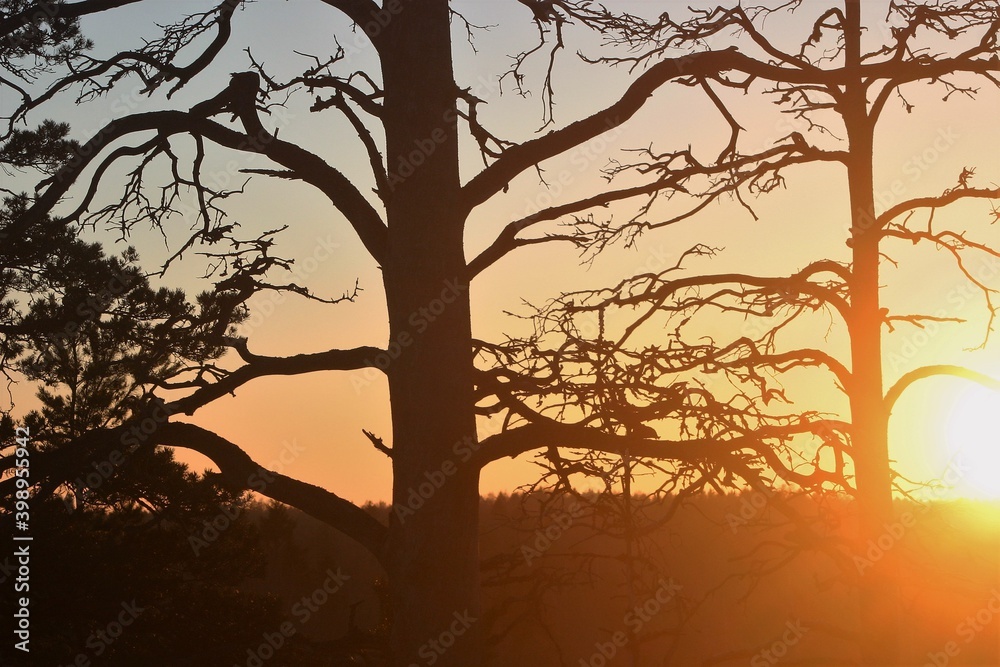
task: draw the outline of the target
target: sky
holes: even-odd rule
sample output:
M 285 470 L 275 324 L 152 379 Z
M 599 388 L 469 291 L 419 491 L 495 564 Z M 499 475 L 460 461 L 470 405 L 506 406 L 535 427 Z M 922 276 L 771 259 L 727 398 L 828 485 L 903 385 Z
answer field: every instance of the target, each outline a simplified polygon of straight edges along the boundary
M 527 314 L 525 301 L 538 304 L 562 291 L 604 286 L 636 273 L 665 268 L 695 242 L 725 247 L 717 258 L 692 263 L 692 271 L 734 270 L 781 275 L 821 257 L 848 259 L 846 180 L 841 168 L 824 164 L 788 171 L 786 189 L 751 201 L 758 220 L 736 203 L 720 203 L 686 223 L 646 234 L 635 248 L 613 247 L 587 265 L 571 247 L 549 244 L 523 249 L 487 270 L 472 287 L 474 333 L 485 340 L 524 332 L 524 322 L 505 313 Z M 379 373 L 370 370 L 258 380 L 200 410 L 192 420 L 239 444 L 259 463 L 359 502 L 387 499 L 391 488 L 390 462 L 361 434 L 364 428 L 391 441 L 387 385 Z M 259 295 L 244 331 L 255 354 L 278 355 L 385 343 L 387 328 L 379 269 L 323 197 L 302 184 L 253 179 L 245 195 L 230 199 L 229 215 L 250 233 L 289 224 L 277 247 L 300 266 L 298 279 L 322 296 L 338 296 L 358 283 L 363 290 L 354 302 L 326 307 L 289 296 Z M 249 69 L 245 44 L 277 79 L 293 76 L 311 61 L 303 55 L 329 54 L 335 35 L 348 54 L 344 67 L 371 69 L 376 64 L 369 46 L 335 11 L 313 0 L 261 0 L 235 16 L 233 39 L 216 64 L 172 99 L 144 98 L 130 82 L 110 96 L 84 105 L 54 104 L 45 115 L 72 122 L 75 135 L 85 137 L 118 114 L 166 107 L 184 109 L 224 88 L 230 73 Z M 954 184 L 963 167 L 976 167 L 978 186 L 1000 181 L 1000 133 L 996 132 L 997 92 L 984 86 L 975 102 L 958 96 L 944 103 L 941 89 L 919 84 L 906 93 L 917 109 L 908 114 L 896 103 L 885 114 L 876 142 L 876 191 L 883 208 L 911 196 L 937 194 Z M 597 170 L 624 149 L 650 145 L 666 150 L 690 145 L 697 155 L 714 156 L 728 139 L 726 122 L 699 93 L 675 84 L 656 94 L 648 106 L 622 129 L 545 164 L 549 183 L 565 183 L 547 191 L 531 172 L 518 178 L 508 192 L 473 213 L 466 238 L 470 258 L 508 221 L 552 202 L 568 201 L 603 186 Z M 962 363 L 1000 378 L 1000 340 L 974 352 L 963 351 L 980 343 L 986 315 L 981 297 L 964 289 L 961 277 L 938 252 L 887 244 L 898 264 L 884 269 L 885 301 L 907 313 L 921 308 L 971 320 L 967 328 L 946 325 L 923 331 L 902 327 L 885 338 L 887 381 L 923 363 Z M 536 37 L 526 8 L 511 2 L 465 0 L 454 4 L 473 24 L 497 26 L 477 33 L 474 53 L 456 26 L 455 66 L 458 83 L 486 101 L 481 118 L 497 135 L 523 140 L 534 135 L 542 123 L 540 57 L 534 61 L 529 82 L 537 93 L 524 99 L 499 88 L 497 78 L 509 64 L 509 55 L 530 47 Z M 984 419 L 969 427 L 968 404 L 976 401 L 976 415 L 1000 415 L 1000 402 L 990 395 L 970 395 L 957 381 L 944 379 L 917 385 L 902 398 L 891 423 L 892 453 L 905 477 L 927 481 L 941 478 L 966 442 L 977 438 L 992 442 L 1000 424 Z M 564 125 L 614 101 L 636 73 L 585 64 L 575 54 L 600 52 L 595 36 L 570 32 L 555 69 L 556 125 Z M 283 139 L 299 142 L 360 181 L 366 158 L 348 126 L 331 112 L 310 114 L 310 96 L 300 92 L 268 120 Z M 123 48 L 155 34 L 155 23 L 210 6 L 211 2 L 146 2 L 84 23 L 100 54 Z M 747 132 L 747 147 L 761 148 L 801 127 L 761 95 L 726 95 Z M 482 492 L 509 491 L 536 475 L 529 456 L 493 463 L 483 472 Z M 997 231 L 987 226 L 989 208 L 979 203 L 940 215 L 938 224 L 950 223 L 998 243 Z M 216 151 L 207 164 L 219 184 L 243 182 L 238 168 L 262 166 L 262 161 Z M 171 247 L 145 229 L 131 239 L 150 266 L 166 257 Z M 197 258 L 167 275 L 170 284 L 203 290 Z M 639 13 L 680 12 L 688 2 L 615 2 L 614 7 Z M 770 21 L 766 29 L 786 40 L 807 16 L 800 14 L 789 21 Z M 1000 285 L 1000 264 L 971 259 L 972 265 Z M 482 164 L 467 143 L 462 172 L 468 179 Z M 843 351 L 845 339 L 835 326 L 820 344 Z M 865 2 L 866 21 L 881 21 L 884 2 Z M 837 405 L 820 382 L 807 388 L 820 402 Z M 964 494 L 994 487 L 966 476 Z M 186 452 L 179 457 L 201 468 L 209 462 Z M 115 196 L 114 177 L 101 188 L 102 197 Z M 190 221 L 177 220 L 178 239 Z M 824 145 L 838 146 L 836 139 L 820 137 Z M 484 435 L 497 427 L 483 422 Z M 867 38 L 880 37 L 877 24 Z

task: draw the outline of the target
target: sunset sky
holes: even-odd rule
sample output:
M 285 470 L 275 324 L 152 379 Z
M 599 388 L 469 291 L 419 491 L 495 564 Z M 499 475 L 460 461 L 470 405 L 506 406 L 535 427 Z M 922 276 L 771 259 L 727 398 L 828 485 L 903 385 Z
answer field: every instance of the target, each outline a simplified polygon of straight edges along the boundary
M 636 273 L 665 269 L 685 249 L 698 242 L 724 248 L 717 258 L 692 260 L 690 272 L 742 271 L 781 276 L 823 257 L 847 261 L 847 187 L 843 168 L 826 164 L 786 171 L 787 189 L 748 202 L 760 218 L 756 222 L 739 203 L 716 204 L 689 221 L 645 235 L 635 249 L 612 247 L 587 266 L 570 246 L 546 244 L 518 251 L 487 270 L 472 286 L 475 336 L 489 340 L 525 332 L 525 322 L 504 313 L 528 314 L 524 301 L 538 304 L 562 291 L 604 286 Z M 374 370 L 258 380 L 201 410 L 193 419 L 243 447 L 257 462 L 359 502 L 387 499 L 391 483 L 389 462 L 361 432 L 367 428 L 391 443 L 387 385 Z M 356 302 L 325 307 L 292 296 L 258 295 L 246 331 L 255 354 L 280 355 L 386 343 L 387 329 L 379 269 L 324 197 L 306 185 L 253 177 L 245 195 L 229 199 L 231 219 L 241 223 L 246 237 L 287 224 L 277 252 L 296 258 L 304 281 L 320 296 L 339 296 L 358 282 L 363 290 Z M 876 187 L 883 208 L 913 196 L 938 194 L 955 185 L 962 168 L 976 167 L 974 184 L 985 187 L 1000 182 L 1000 132 L 996 131 L 999 91 L 982 86 L 977 100 L 956 96 L 944 104 L 942 88 L 918 84 L 906 90 L 913 114 L 892 103 L 884 115 L 876 146 Z M 373 68 L 375 61 L 364 39 L 331 9 L 309 0 L 253 3 L 235 17 L 233 38 L 219 61 L 167 103 L 162 90 L 148 101 L 126 82 L 119 95 L 75 107 L 53 105 L 45 115 L 73 123 L 74 136 L 83 138 L 119 114 L 168 107 L 185 109 L 225 88 L 230 73 L 249 69 L 244 43 L 278 80 L 297 75 L 310 62 L 291 53 L 330 54 L 335 34 L 348 53 L 348 68 Z M 528 172 L 472 216 L 465 236 L 470 259 L 507 222 L 542 206 L 571 200 L 604 186 L 597 170 L 623 149 L 652 145 L 662 151 L 691 145 L 696 155 L 715 156 L 728 140 L 727 123 L 699 91 L 670 84 L 626 127 L 545 165 L 548 191 Z M 951 494 L 1000 498 L 1000 397 L 952 379 L 931 379 L 904 394 L 891 421 L 891 448 L 900 473 L 917 482 L 939 479 L 958 460 L 969 470 Z M 943 324 L 923 331 L 902 325 L 885 338 L 886 382 L 924 363 L 959 363 L 1000 378 L 1000 339 L 971 352 L 983 339 L 987 313 L 982 296 L 971 290 L 947 258 L 929 248 L 890 241 L 882 247 L 900 264 L 883 267 L 884 304 L 902 313 L 923 312 L 968 319 L 965 325 Z M 480 111 L 483 123 L 499 136 L 526 140 L 541 126 L 543 106 L 538 94 L 521 99 L 505 87 L 502 97 L 495 80 L 508 67 L 508 55 L 531 47 L 536 36 L 528 10 L 515 4 L 484 0 L 453 3 L 473 24 L 497 26 L 476 36 L 477 55 L 464 40 L 464 28 L 456 25 L 455 58 L 458 83 L 488 102 Z M 612 103 L 637 73 L 584 64 L 573 54 L 598 52 L 595 37 L 572 29 L 555 71 L 557 127 Z M 335 111 L 310 115 L 311 96 L 301 91 L 268 120 L 283 139 L 296 141 L 360 180 L 365 178 L 365 159 L 359 142 Z M 154 25 L 205 3 L 163 2 L 161 16 L 126 8 L 83 24 L 100 53 L 135 45 Z M 747 130 L 742 149 L 762 148 L 802 127 L 763 96 L 757 83 L 749 96 L 727 93 L 732 111 Z M 953 226 L 1000 247 L 1000 230 L 989 226 L 990 205 L 979 202 L 938 213 L 934 227 Z M 532 479 L 530 457 L 493 463 L 483 474 L 482 493 L 509 490 Z M 241 183 L 239 168 L 264 166 L 262 160 L 215 150 L 208 172 Z M 197 279 L 204 261 L 193 254 L 167 276 L 167 283 L 197 291 L 209 285 Z M 807 345 L 844 353 L 846 340 L 839 320 L 830 328 L 817 324 Z M 168 254 L 161 238 L 145 229 L 133 239 L 149 268 Z M 1000 261 L 969 254 L 967 267 L 1000 288 Z M 817 372 L 809 381 L 818 405 L 839 410 L 829 377 Z M 662 11 L 663 2 L 614 2 L 614 8 L 647 14 Z M 790 35 L 809 13 L 793 22 L 769 21 L 765 28 L 775 35 Z M 483 167 L 470 141 L 465 143 L 465 178 Z M 865 20 L 873 26 L 884 17 L 883 2 L 870 2 Z M 532 90 L 540 89 L 544 55 L 534 61 Z M 121 183 L 108 176 L 100 192 L 109 199 Z M 835 138 L 806 135 L 824 146 L 841 146 Z M 186 452 L 179 457 L 202 468 L 208 462 Z M 178 219 L 176 244 L 189 223 Z M 19 395 L 18 412 L 33 402 Z M 882 37 L 874 28 L 865 39 Z M 114 235 L 99 234 L 111 246 Z

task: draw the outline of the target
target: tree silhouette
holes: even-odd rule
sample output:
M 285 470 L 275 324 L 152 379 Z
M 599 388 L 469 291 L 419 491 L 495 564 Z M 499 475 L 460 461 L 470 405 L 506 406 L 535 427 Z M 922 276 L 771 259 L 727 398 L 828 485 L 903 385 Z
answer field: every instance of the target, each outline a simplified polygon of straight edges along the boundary
M 39 409 L 25 414 L 21 428 L 30 435 L 32 481 L 38 490 L 31 502 L 32 572 L 30 607 L 36 632 L 28 654 L 3 645 L 4 664 L 60 664 L 93 661 L 111 665 L 219 664 L 245 658 L 245 647 L 281 624 L 275 600 L 242 589 L 250 578 L 261 574 L 265 563 L 257 534 L 248 517 L 249 495 L 243 488 L 231 489 L 211 471 L 199 476 L 174 460 L 172 450 L 134 446 L 81 448 L 79 436 L 121 425 L 144 400 L 139 379 L 170 373 L 170 365 L 155 353 L 155 322 L 173 317 L 175 324 L 191 313 L 180 291 L 150 289 L 148 280 L 134 265 L 134 251 L 126 250 L 124 258 L 106 257 L 98 246 L 78 241 L 65 226 L 52 224 L 48 237 L 25 235 L 26 242 L 51 241 L 34 253 L 8 254 L 5 296 L 27 291 L 36 298 L 24 312 L 11 311 L 7 342 L 26 351 L 12 369 L 38 384 Z M 0 516 L 6 534 L 16 534 L 10 501 Z M 14 587 L 4 586 L 3 601 L 13 608 Z M 7 417 L 4 439 L 14 441 L 14 424 Z M 190 642 L 202 647 L 192 656 Z M 16 211 L 18 200 L 8 202 Z
M 248 517 L 246 498 L 223 491 L 208 478 L 198 477 L 171 459 L 170 451 L 161 451 L 120 471 L 120 477 L 131 476 L 130 489 L 113 481 L 93 492 L 88 502 L 75 504 L 69 499 L 50 498 L 33 503 L 31 609 L 33 628 L 29 654 L 17 650 L 7 641 L 0 650 L 5 665 L 72 664 L 82 655 L 93 664 L 121 665 L 228 664 L 245 661 L 247 647 L 257 645 L 262 635 L 282 625 L 282 615 L 274 598 L 246 590 L 262 572 L 264 562 L 258 534 Z M 196 553 L 190 541 L 220 516 L 232 516 L 228 529 Z M 5 608 L 13 609 L 14 587 L 6 584 L 0 596 Z M 123 500 L 141 484 L 145 487 L 142 504 Z M 8 535 L 14 533 L 13 517 L 5 513 L 0 521 Z M 149 500 L 161 503 L 150 511 Z
M 853 460 L 866 535 L 875 534 L 892 514 L 879 345 L 884 318 L 878 298 L 879 244 L 892 221 L 913 208 L 995 193 L 963 186 L 879 218 L 874 213 L 871 165 L 873 124 L 895 90 L 918 80 L 938 81 L 951 92 L 967 91 L 947 78 L 952 73 L 993 73 L 997 11 L 984 2 L 892 3 L 897 25 L 887 48 L 863 52 L 860 0 L 823 12 L 799 54 L 781 51 L 758 32 L 768 10 L 696 10 L 692 21 L 647 21 L 579 0 L 511 1 L 538 30 L 538 44 L 516 55 L 502 79 L 515 93 L 528 94 L 534 55 L 543 53 L 541 90 L 546 133 L 520 141 L 500 137 L 482 124 L 479 98 L 454 76 L 454 27 L 472 38 L 477 29 L 443 0 L 376 4 L 368 0 L 322 0 L 334 15 L 362 33 L 378 65 L 358 71 L 340 46 L 288 80 L 279 79 L 247 53 L 250 68 L 185 111 L 166 108 L 117 118 L 79 146 L 67 145 L 60 125 L 40 125 L 32 136 L 15 134 L 15 126 L 43 112 L 55 97 L 91 101 L 136 78 L 150 97 L 190 88 L 230 46 L 241 0 L 227 0 L 165 26 L 138 47 L 99 57 L 88 55 L 76 19 L 143 0 L 83 0 L 73 4 L 7 2 L 0 27 L 6 57 L 4 86 L 20 101 L 10 114 L 5 155 L 20 155 L 18 141 L 73 152 L 66 162 L 20 160 L 49 173 L 3 227 L 8 239 L 78 223 L 116 228 L 126 237 L 139 222 L 167 230 L 191 192 L 197 223 L 166 266 L 195 248 L 209 256 L 214 289 L 190 303 L 164 292 L 160 311 L 128 314 L 125 351 L 139 362 L 110 358 L 134 397 L 120 423 L 92 423 L 38 464 L 64 479 L 118 445 L 188 447 L 211 458 L 230 485 L 254 489 L 321 519 L 369 549 L 386 569 L 393 613 L 393 665 L 411 665 L 421 648 L 460 617 L 479 615 L 478 510 L 480 469 L 501 458 L 541 449 L 563 477 L 625 456 L 671 461 L 675 469 L 659 468 L 681 488 L 701 487 L 727 472 L 753 478 L 753 459 L 760 455 L 776 470 L 774 440 L 828 428 L 831 449 L 848 426 L 834 420 L 784 419 L 716 397 L 698 386 L 645 384 L 677 358 L 652 348 L 633 358 L 641 391 L 631 395 L 628 363 L 593 386 L 566 381 L 566 368 L 609 364 L 624 347 L 568 349 L 553 358 L 536 342 L 514 347 L 473 340 L 469 288 L 475 277 L 521 247 L 556 241 L 594 250 L 645 226 L 650 203 L 625 227 L 594 222 L 584 214 L 624 201 L 667 193 L 698 192 L 706 203 L 744 189 L 768 191 L 781 184 L 779 169 L 811 161 L 841 162 L 849 169 L 853 263 L 818 262 L 792 278 L 750 281 L 749 303 L 734 310 L 840 306 L 852 336 L 852 370 L 817 351 L 784 356 L 754 347 L 772 367 L 826 365 L 849 387 Z M 325 196 L 382 271 L 390 336 L 384 345 L 275 357 L 258 354 L 233 329 L 251 295 L 272 289 L 320 299 L 305 287 L 276 278 L 292 264 L 274 253 L 280 227 L 245 239 L 225 216 L 225 200 L 237 193 L 212 184 L 202 171 L 206 156 L 219 149 L 263 157 L 274 166 L 243 171 L 312 186 Z M 260 377 L 374 368 L 379 354 L 392 352 L 388 378 L 392 417 L 392 444 L 371 440 L 392 459 L 394 507 L 408 508 L 413 491 L 434 475 L 442 481 L 418 510 L 392 513 L 388 527 L 334 493 L 260 467 L 237 444 L 172 416 L 188 414 Z M 610 187 L 512 220 L 480 255 L 466 257 L 465 238 L 470 217 L 522 175 L 634 118 L 659 88 L 671 82 L 700 87 L 732 128 L 732 138 L 715 161 L 699 162 L 690 151 L 646 155 L 647 161 L 611 169 L 634 177 L 625 187 Z M 716 88 L 747 89 L 765 81 L 801 117 L 832 109 L 844 119 L 849 150 L 825 150 L 796 132 L 760 152 L 739 151 L 740 127 Z M 619 97 L 612 96 L 588 116 L 558 127 L 554 115 L 554 60 L 573 30 L 598 32 L 609 50 L 597 62 L 642 65 Z M 285 101 L 287 92 L 304 89 L 314 96 L 311 112 L 335 111 L 351 128 L 371 167 L 367 179 L 351 179 L 338 159 L 280 137 L 266 114 Z M 863 648 L 869 664 L 894 660 L 893 585 L 883 564 L 866 577 L 863 613 L 885 633 Z M 480 629 L 473 622 L 435 662 L 440 665 L 476 665 L 482 660 Z M 986 35 L 955 55 L 931 56 L 912 45 L 928 29 L 953 38 L 978 31 Z M 760 50 L 756 57 L 734 48 L 705 48 L 705 41 L 732 30 L 743 32 Z M 96 187 L 123 164 L 130 164 L 120 199 L 103 204 Z M 467 179 L 460 169 L 459 138 L 477 148 L 486 166 Z M 504 431 L 479 439 L 476 421 L 479 414 L 504 414 Z M 750 363 L 726 366 L 756 382 L 763 399 L 775 396 Z M 656 429 L 656 420 L 677 415 L 689 426 L 674 434 Z M 77 341 L 92 354 L 115 338 Z M 547 222 L 574 220 L 570 231 L 545 231 Z M 81 191 L 70 211 L 60 204 L 77 183 Z M 588 451 L 579 463 L 564 459 L 565 449 Z M 66 296 L 51 307 L 78 307 L 79 297 Z M 99 308 L 101 324 L 114 323 L 116 314 Z M 518 399 L 542 397 L 540 410 Z M 706 352 L 684 350 L 695 364 Z M 226 351 L 237 367 L 218 362 Z
M 619 239 L 632 244 L 644 231 L 675 224 L 699 213 L 720 197 L 764 194 L 783 187 L 790 167 L 827 161 L 843 167 L 850 209 L 846 239 L 851 258 L 804 259 L 804 267 L 789 275 L 689 272 L 700 258 L 718 255 L 718 248 L 695 245 L 666 271 L 638 275 L 606 289 L 565 294 L 537 310 L 535 335 L 495 350 L 496 364 L 519 378 L 505 385 L 527 421 L 542 422 L 522 406 L 538 397 L 553 397 L 550 410 L 583 405 L 587 422 L 623 433 L 642 433 L 650 440 L 630 450 L 654 468 L 659 447 L 655 434 L 679 434 L 696 451 L 713 455 L 676 471 L 691 478 L 688 489 L 733 475 L 764 492 L 778 483 L 819 493 L 831 489 L 854 497 L 860 515 L 856 543 L 841 546 L 824 539 L 821 517 L 803 517 L 772 495 L 773 505 L 802 530 L 790 549 L 824 549 L 841 567 L 844 579 L 859 589 L 860 614 L 856 625 L 863 665 L 900 664 L 900 586 L 897 552 L 890 550 L 874 561 L 864 555 L 899 524 L 892 505 L 893 491 L 910 492 L 914 486 L 891 470 L 887 426 L 897 399 L 915 381 L 937 375 L 955 376 L 996 388 L 1000 383 L 980 372 L 949 364 L 923 366 L 884 380 L 886 334 L 901 326 L 920 329 L 965 321 L 940 310 L 901 313 L 882 303 L 883 270 L 901 241 L 931 246 L 953 259 L 959 276 L 981 295 L 988 313 L 987 339 L 995 317 L 995 289 L 971 265 L 972 257 L 999 258 L 996 246 L 954 226 L 941 210 L 963 200 L 997 200 L 1000 188 L 978 186 L 974 168 L 963 169 L 954 182 L 936 192 L 876 208 L 873 138 L 887 107 L 895 101 L 909 114 L 916 110 L 910 92 L 918 82 L 935 84 L 945 98 L 977 95 L 980 82 L 997 86 L 999 9 L 980 2 L 890 2 L 883 35 L 864 36 L 860 1 L 814 9 L 799 51 L 783 49 L 762 27 L 778 10 L 744 7 L 697 9 L 690 20 L 675 22 L 666 16 L 646 26 L 638 55 L 623 62 L 648 65 L 675 48 L 723 42 L 734 60 L 725 75 L 692 73 L 685 82 L 706 89 L 733 131 L 718 161 L 731 167 L 700 192 L 701 202 L 681 214 L 660 217 L 648 208 L 622 225 L 590 218 L 577 228 L 581 245 L 598 250 Z M 741 126 L 741 106 L 725 89 L 768 96 L 795 120 L 788 147 L 754 155 L 741 149 L 755 138 Z M 609 178 L 654 173 L 665 179 L 703 169 L 689 151 L 657 153 L 650 147 L 634 162 L 610 166 Z M 807 407 L 816 402 L 815 387 L 829 385 L 845 396 L 849 417 Z M 561 459 L 551 471 L 598 464 L 592 451 Z M 849 345 L 844 355 L 827 339 L 831 328 L 845 331 Z M 797 325 L 808 321 L 824 340 L 812 341 Z M 824 374 L 805 383 L 794 376 L 805 371 Z M 776 9 L 802 12 L 805 3 L 791 2 Z M 996 206 L 986 205 L 983 220 L 996 220 Z M 742 55 L 758 49 L 761 61 Z

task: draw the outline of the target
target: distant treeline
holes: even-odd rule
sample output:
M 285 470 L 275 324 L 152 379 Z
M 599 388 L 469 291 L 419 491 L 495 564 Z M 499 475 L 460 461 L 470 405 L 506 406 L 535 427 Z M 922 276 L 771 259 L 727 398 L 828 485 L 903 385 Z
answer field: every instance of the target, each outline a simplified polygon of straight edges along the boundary
M 481 502 L 484 611 L 476 617 L 456 609 L 456 631 L 475 622 L 489 637 L 490 665 L 597 667 L 619 665 L 854 665 L 855 583 L 875 559 L 894 558 L 904 587 L 908 665 L 1000 665 L 1000 527 L 1000 506 L 981 503 L 899 504 L 899 520 L 875 543 L 859 545 L 845 541 L 854 516 L 844 498 L 752 493 L 652 498 L 597 495 L 500 494 Z M 364 551 L 319 522 L 293 509 L 243 498 L 224 506 L 199 508 L 200 515 L 182 521 L 119 508 L 75 510 L 56 500 L 39 509 L 32 578 L 34 629 L 31 660 L 25 661 L 4 641 L 1 664 L 66 665 L 257 667 L 382 664 L 392 615 L 380 569 Z M 416 663 L 432 666 L 450 639 L 429 637 Z M 386 522 L 394 509 L 382 503 L 366 509 Z

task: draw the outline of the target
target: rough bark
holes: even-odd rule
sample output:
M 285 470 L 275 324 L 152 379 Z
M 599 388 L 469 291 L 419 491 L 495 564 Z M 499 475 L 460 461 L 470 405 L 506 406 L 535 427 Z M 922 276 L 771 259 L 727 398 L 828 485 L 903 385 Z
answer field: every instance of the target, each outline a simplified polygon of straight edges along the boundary
M 390 327 L 390 348 L 400 354 L 388 369 L 393 437 L 393 514 L 390 520 L 390 570 L 393 622 L 392 665 L 428 664 L 432 654 L 441 667 L 472 667 L 482 660 L 478 626 L 469 620 L 480 616 L 478 545 L 478 468 L 464 464 L 455 451 L 456 443 L 475 442 L 471 322 L 463 243 L 463 217 L 459 212 L 458 144 L 447 1 L 432 0 L 405 5 L 387 28 L 385 37 L 394 46 L 383 54 L 382 66 L 386 93 L 384 111 L 390 191 L 387 207 L 388 247 L 383 269 Z
M 866 91 L 860 72 L 862 23 L 860 0 L 847 0 L 845 17 L 847 24 L 845 50 L 848 68 L 855 67 L 858 72 L 845 88 L 844 116 L 850 147 L 847 163 L 852 220 L 851 241 L 853 255 L 851 299 L 851 311 L 848 323 L 850 333 L 853 378 L 849 393 L 854 433 L 854 451 L 861 546 L 878 538 L 892 520 L 891 477 L 888 453 L 887 417 L 883 405 L 881 333 L 882 320 L 879 297 L 880 230 L 876 224 L 873 176 L 873 142 L 874 122 L 869 118 Z M 868 666 L 898 664 L 899 618 L 897 585 L 893 578 L 890 558 L 883 558 L 862 573 L 859 586 L 859 619 L 860 647 L 863 663 Z

